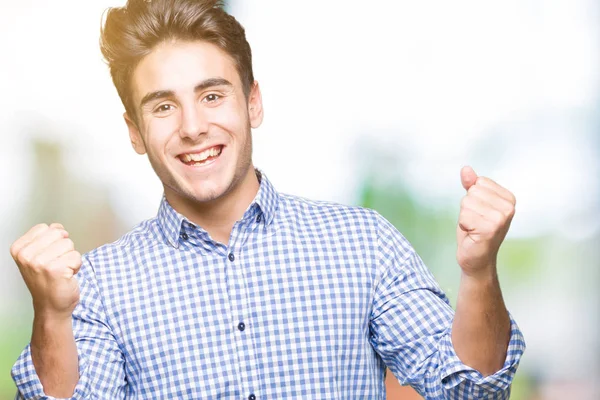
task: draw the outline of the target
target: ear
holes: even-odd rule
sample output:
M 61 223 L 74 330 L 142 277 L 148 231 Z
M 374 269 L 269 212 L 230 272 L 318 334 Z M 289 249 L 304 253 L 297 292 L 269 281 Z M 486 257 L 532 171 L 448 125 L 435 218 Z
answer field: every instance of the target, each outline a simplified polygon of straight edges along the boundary
M 124 113 L 123 116 L 127 125 L 129 132 L 130 140 L 133 148 L 138 154 L 142 155 L 146 153 L 146 148 L 137 124 L 127 113 Z
M 262 98 L 259 85 L 257 81 L 255 81 L 252 86 L 250 94 L 248 100 L 248 112 L 249 116 L 250 124 L 252 128 L 258 128 L 261 124 L 263 120 L 264 111 L 263 109 Z

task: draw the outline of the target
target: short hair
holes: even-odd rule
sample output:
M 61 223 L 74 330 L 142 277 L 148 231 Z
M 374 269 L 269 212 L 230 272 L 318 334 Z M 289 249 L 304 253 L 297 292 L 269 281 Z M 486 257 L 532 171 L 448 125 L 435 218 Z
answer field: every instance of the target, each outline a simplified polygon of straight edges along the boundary
M 242 83 L 244 94 L 248 99 L 254 80 L 252 66 L 251 48 L 246 39 L 244 28 L 236 19 L 225 11 L 223 0 L 128 0 L 124 7 L 109 8 L 101 32 L 100 45 L 101 51 L 109 67 L 112 79 L 127 113 L 136 119 L 135 107 L 132 103 L 132 90 L 131 83 L 133 72 L 141 60 L 153 51 L 156 46 L 168 40 L 203 41 L 215 45 L 232 58 Z

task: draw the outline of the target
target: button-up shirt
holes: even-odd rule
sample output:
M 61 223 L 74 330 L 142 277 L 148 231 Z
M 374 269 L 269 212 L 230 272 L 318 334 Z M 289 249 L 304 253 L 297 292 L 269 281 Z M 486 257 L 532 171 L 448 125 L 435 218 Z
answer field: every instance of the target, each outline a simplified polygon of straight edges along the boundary
M 260 188 L 254 200 L 233 227 L 228 245 L 214 241 L 206 231 L 175 211 L 163 197 L 157 216 L 143 222 L 120 239 L 85 254 L 78 278 L 81 296 L 72 318 L 79 359 L 80 378 L 72 399 L 352 399 L 385 399 L 384 372 L 387 366 L 402 384 L 410 385 L 427 399 L 508 399 L 510 386 L 525 345 L 521 333 L 511 316 L 511 335 L 504 366 L 496 373 L 486 377 L 459 361 L 451 342 L 453 311 L 447 298 L 408 240 L 374 210 L 306 199 L 277 192 L 267 178 L 259 172 Z M 46 398 L 27 345 L 11 371 L 19 392 L 17 398 Z

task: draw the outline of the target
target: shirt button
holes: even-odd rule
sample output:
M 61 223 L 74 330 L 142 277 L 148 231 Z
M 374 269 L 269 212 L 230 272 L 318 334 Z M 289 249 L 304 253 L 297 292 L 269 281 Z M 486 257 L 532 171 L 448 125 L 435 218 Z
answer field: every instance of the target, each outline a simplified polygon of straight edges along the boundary
M 256 219 L 256 222 L 259 223 L 261 222 L 262 218 L 261 214 L 260 216 L 259 214 Z
M 245 324 L 242 322 L 241 321 L 238 325 L 238 329 L 241 331 L 244 331 L 245 329 Z
M 256 396 L 254 394 L 250 394 L 248 398 L 248 400 L 256 400 Z
M 235 259 L 235 257 L 233 253 L 229 253 L 228 258 L 232 263 Z
M 182 233 L 181 234 L 181 238 L 184 240 L 188 240 L 188 235 L 184 232 Z

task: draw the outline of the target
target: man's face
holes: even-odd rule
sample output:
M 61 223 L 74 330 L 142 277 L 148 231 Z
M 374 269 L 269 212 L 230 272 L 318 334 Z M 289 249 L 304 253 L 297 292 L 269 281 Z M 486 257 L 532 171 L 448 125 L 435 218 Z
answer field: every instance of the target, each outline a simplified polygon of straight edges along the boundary
M 133 104 L 136 110 L 136 117 L 125 115 L 134 149 L 141 154 L 147 153 L 151 164 L 163 184 L 167 198 L 172 201 L 210 202 L 228 193 L 248 175 L 248 169 L 252 167 L 251 156 L 252 150 L 251 129 L 259 126 L 262 121 L 262 104 L 258 85 L 254 84 L 248 101 L 244 94 L 241 81 L 232 59 L 216 46 L 205 42 L 166 42 L 158 46 L 138 64 L 132 76 Z

